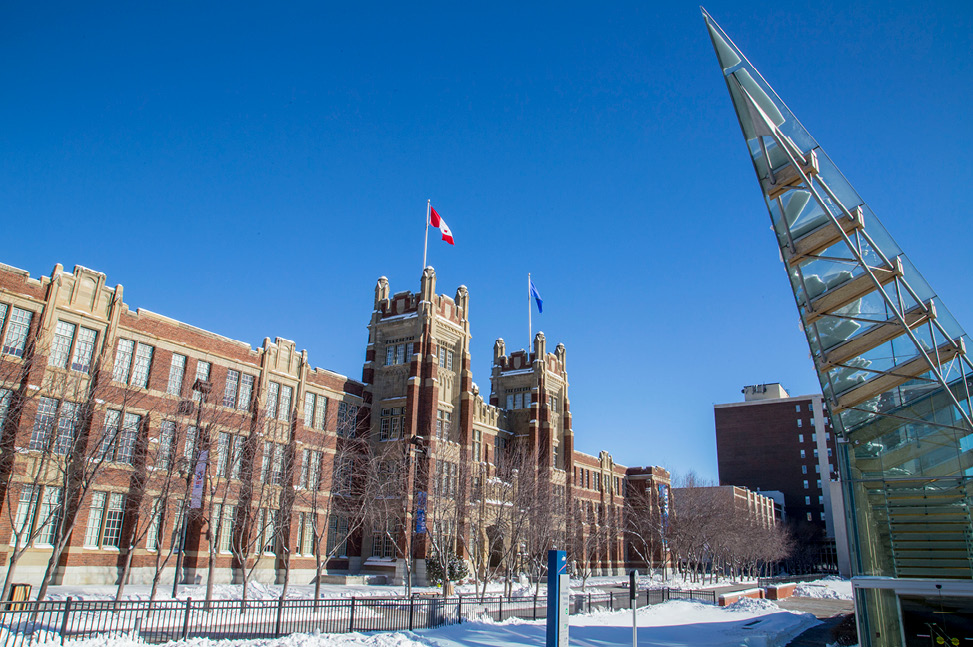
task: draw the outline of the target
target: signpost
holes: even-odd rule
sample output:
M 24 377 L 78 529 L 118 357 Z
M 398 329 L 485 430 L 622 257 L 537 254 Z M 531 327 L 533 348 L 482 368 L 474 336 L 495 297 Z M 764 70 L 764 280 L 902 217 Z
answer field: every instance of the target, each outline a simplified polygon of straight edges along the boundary
M 630 573 L 630 606 L 632 610 L 633 626 L 633 647 L 637 647 L 637 617 L 636 613 L 637 609 L 637 589 L 638 573 L 637 569 L 633 569 Z
M 546 647 L 568 647 L 568 631 L 570 588 L 565 551 L 552 550 L 548 552 Z

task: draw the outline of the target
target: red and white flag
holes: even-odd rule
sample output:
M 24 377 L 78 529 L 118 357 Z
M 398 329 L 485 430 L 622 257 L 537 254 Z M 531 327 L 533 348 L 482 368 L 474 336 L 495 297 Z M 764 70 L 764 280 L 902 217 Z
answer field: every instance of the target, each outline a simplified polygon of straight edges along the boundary
M 455 245 L 451 231 L 445 222 L 436 211 L 435 209 L 430 207 L 430 224 L 440 230 L 442 235 L 442 240 L 451 245 Z

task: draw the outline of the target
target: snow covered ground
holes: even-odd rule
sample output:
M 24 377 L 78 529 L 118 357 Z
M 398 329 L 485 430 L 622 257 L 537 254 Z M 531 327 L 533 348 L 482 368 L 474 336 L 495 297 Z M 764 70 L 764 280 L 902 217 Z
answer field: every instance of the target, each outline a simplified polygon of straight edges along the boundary
M 725 608 L 685 601 L 674 601 L 638 610 L 638 644 L 644 647 L 690 645 L 701 647 L 736 647 L 743 645 L 766 647 L 782 647 L 806 629 L 819 623 L 813 616 L 781 610 L 771 601 L 747 599 Z M 511 647 L 515 645 L 543 645 L 545 641 L 545 625 L 543 621 L 525 621 L 512 619 L 501 623 L 484 620 L 430 630 L 367 634 L 294 634 L 277 640 L 217 641 L 198 639 L 169 643 L 173 647 Z M 632 636 L 631 611 L 620 611 L 571 616 L 570 644 L 577 647 L 599 647 L 628 644 Z M 128 637 L 103 636 L 73 643 L 73 647 L 144 647 L 144 643 Z
M 800 597 L 820 598 L 850 600 L 853 598 L 851 581 L 837 577 L 827 577 L 820 580 L 809 582 L 800 583 L 795 590 L 794 595 Z

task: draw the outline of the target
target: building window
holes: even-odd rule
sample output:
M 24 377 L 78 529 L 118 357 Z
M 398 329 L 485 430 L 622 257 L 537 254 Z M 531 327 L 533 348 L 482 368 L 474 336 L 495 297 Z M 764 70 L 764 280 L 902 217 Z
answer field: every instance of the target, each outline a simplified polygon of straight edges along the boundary
M 149 376 L 154 349 L 153 347 L 145 344 L 137 343 L 134 365 L 132 373 L 131 385 L 140 388 L 146 388 L 148 383 Z
M 554 395 L 549 395 L 549 403 L 550 407 L 553 412 L 558 412 L 558 397 Z
M 158 551 L 160 547 L 159 536 L 159 531 L 162 524 L 162 517 L 165 500 L 160 497 L 155 500 L 151 508 L 150 515 L 150 524 L 146 533 L 145 550 L 154 552 Z
M 388 366 L 411 362 L 411 358 L 414 353 L 414 342 L 395 345 L 394 344 L 386 346 L 386 359 L 385 364 Z
M 497 468 L 501 468 L 506 453 L 507 443 L 507 439 L 498 433 L 494 440 L 495 449 L 494 454 L 494 463 Z
M 125 339 L 120 339 L 116 351 L 115 362 L 113 368 L 113 380 L 139 388 L 146 388 L 154 350 L 152 346 Z
M 244 443 L 244 437 L 236 435 L 232 436 L 232 442 L 230 470 L 230 478 L 235 479 L 239 479 L 241 474 L 241 467 Z
M 811 497 L 809 496 L 805 496 L 805 505 L 810 505 L 811 503 Z
M 800 428 L 801 428 L 803 424 L 803 420 L 799 418 L 797 420 L 797 427 Z
M 219 540 L 218 545 L 219 551 L 223 553 L 228 553 L 231 551 L 233 531 L 234 520 L 236 505 L 225 504 L 222 508 L 222 513 L 219 518 L 220 518 L 218 533 Z
M 439 368 L 446 368 L 446 361 L 447 351 L 444 346 L 439 346 Z
M 280 486 L 283 482 L 283 447 L 265 440 L 263 450 L 263 458 L 261 466 L 261 482 Z
M 384 528 L 380 527 L 373 533 L 372 542 L 372 556 L 379 558 L 394 558 L 396 555 L 396 550 L 395 539 L 398 533 L 398 520 L 393 520 L 389 519 L 386 523 Z
M 800 451 L 800 455 L 801 459 L 805 459 L 806 457 L 806 450 L 802 449 Z
M 281 389 L 280 398 L 280 403 L 277 416 L 279 420 L 284 421 L 290 420 L 291 411 L 293 396 L 293 387 L 285 385 L 283 385 Z
M 509 393 L 506 397 L 506 409 L 511 411 L 514 407 L 514 395 Z
M 801 406 L 802 405 L 799 404 L 795 405 L 795 411 L 798 413 L 802 412 L 801 411 Z
M 97 331 L 87 328 L 81 327 L 78 332 L 71 365 L 72 370 L 87 374 L 90 372 L 96 339 L 97 339 Z
M 553 447 L 553 467 L 557 468 L 561 468 L 560 455 L 560 450 L 559 445 L 555 444 Z
M 302 466 L 299 484 L 300 488 L 315 490 L 319 489 L 320 481 L 320 470 L 322 458 L 322 452 L 308 449 L 302 450 Z
M 473 434 L 472 451 L 472 460 L 477 462 L 481 461 L 482 449 L 482 431 L 478 429 L 473 429 L 472 434 Z
M 453 369 L 453 363 L 454 355 L 453 351 L 449 350 L 447 351 L 446 360 L 447 358 L 446 369 L 452 371 Z
M 802 473 L 803 474 L 807 474 L 807 465 L 801 465 Z
M 820 473 L 820 465 L 817 463 L 816 462 L 814 466 L 815 470 L 815 473 Z
M 135 342 L 131 340 L 123 339 L 119 339 L 113 368 L 113 380 L 117 382 L 128 383 L 134 350 Z
M 255 379 L 254 375 L 243 374 L 241 377 L 240 391 L 237 403 L 238 408 L 246 410 L 250 407 Z
M 174 353 L 171 360 L 169 376 L 167 387 L 167 393 L 171 395 L 180 396 L 182 392 L 182 385 L 184 378 L 187 358 L 186 356 Z
M 814 442 L 816 442 L 816 433 L 812 433 L 811 437 L 811 441 Z
M 820 479 L 817 479 L 816 482 L 816 488 L 820 490 L 822 486 L 822 483 Z
M 824 511 L 820 512 L 820 520 L 824 522 L 826 518 L 825 513 Z
M 380 441 L 396 440 L 401 438 L 406 425 L 405 413 L 406 411 L 405 407 L 396 407 L 392 408 L 384 408 L 381 410 L 380 429 Z
M 10 409 L 10 405 L 13 397 L 13 392 L 9 389 L 4 389 L 0 388 L 0 437 L 1 439 L 7 422 L 7 415 Z
M 344 556 L 347 552 L 348 522 L 347 517 L 334 515 L 330 515 L 328 525 L 327 549 L 326 550 L 328 555 Z
M 812 514 L 811 512 L 808 512 L 806 513 L 807 521 L 812 521 Z
M 160 426 L 159 446 L 155 464 L 158 469 L 169 469 L 172 463 L 172 459 L 174 454 L 173 447 L 175 440 L 175 422 L 170 420 L 163 420 Z
M 52 546 L 57 536 L 63 514 L 62 503 L 62 491 L 60 487 L 45 486 L 39 497 L 36 486 L 26 485 L 21 488 L 20 499 L 15 524 L 15 531 L 19 528 L 21 544 L 25 544 L 33 538 L 34 545 Z M 12 539 L 11 544 L 15 543 L 16 535 Z
M 197 428 L 194 426 L 189 426 L 186 431 L 186 435 L 184 449 L 184 457 L 191 462 L 196 458 L 196 446 Z
M 62 455 L 67 454 L 70 450 L 74 440 L 75 429 L 77 425 L 77 405 L 69 402 L 61 402 L 52 398 L 40 397 L 29 446 L 30 450 L 47 451 Z
M 273 382 L 269 382 L 268 385 L 266 409 L 266 417 L 271 419 L 277 417 L 279 394 L 280 390 L 280 384 Z
M 209 380 L 211 369 L 211 363 L 201 360 L 197 360 L 195 379 L 194 381 L 200 381 L 204 382 Z M 202 398 L 202 393 L 193 389 L 192 397 L 194 401 L 200 402 Z
M 798 434 L 798 441 L 799 443 L 803 443 L 804 441 L 804 435 L 802 434 Z
M 58 321 L 56 325 L 51 347 L 49 358 L 49 365 L 63 369 L 67 367 L 70 351 L 74 341 L 74 337 L 76 329 L 76 325 L 68 322 Z
M 451 423 L 451 413 L 440 408 L 437 412 L 436 431 L 436 438 L 442 441 L 446 441 L 450 440 Z
M 230 369 L 227 373 L 223 397 L 223 407 L 235 408 L 237 404 L 237 392 L 239 384 L 240 372 L 235 370 Z
M 303 423 L 306 428 L 313 428 L 314 424 L 314 413 L 316 401 L 316 396 L 313 392 L 306 391 L 303 409 Z
M 138 431 L 141 421 L 141 416 L 126 412 L 123 417 L 121 411 L 111 409 L 106 412 L 104 430 L 100 455 L 106 460 L 121 463 L 132 464 Z
M 345 402 L 339 402 L 337 414 L 337 435 L 343 437 L 351 437 L 354 435 L 357 423 L 358 407 Z
M 819 505 L 823 505 L 824 501 L 823 500 L 824 497 L 819 495 L 818 498 L 818 503 Z
M 807 480 L 803 480 L 803 488 L 805 489 L 809 489 L 809 481 Z
M 11 305 L 9 318 L 7 322 L 7 328 L 3 346 L 3 353 L 13 355 L 17 357 L 22 357 L 24 352 L 27 336 L 32 318 L 34 313 Z M 3 304 L 3 315 L 6 314 L 7 307 Z
M 119 548 L 124 519 L 124 495 L 120 493 L 93 492 L 91 501 L 85 538 L 84 546 L 88 548 Z

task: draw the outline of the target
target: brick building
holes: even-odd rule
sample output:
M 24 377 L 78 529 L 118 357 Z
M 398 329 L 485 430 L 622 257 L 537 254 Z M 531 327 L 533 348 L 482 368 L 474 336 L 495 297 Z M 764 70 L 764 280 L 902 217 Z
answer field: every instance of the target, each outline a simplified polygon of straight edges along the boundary
M 814 528 L 825 549 L 825 559 L 836 566 L 845 543 L 840 489 L 835 454 L 835 436 L 820 395 L 790 396 L 778 383 L 748 386 L 743 389 L 745 402 L 714 405 L 714 409 L 720 485 L 742 486 L 775 499 L 783 507 L 784 519 L 793 525 Z M 836 547 L 835 537 L 841 540 Z
M 437 294 L 435 271 L 427 267 L 418 292 L 391 293 L 386 278 L 377 283 L 361 382 L 312 365 L 292 341 L 267 338 L 259 349 L 123 303 L 122 285 L 108 286 L 105 275 L 79 266 L 70 273 L 58 265 L 49 277 L 31 278 L 26 272 L 0 265 L 0 422 L 0 535 L 12 538 L 0 551 L 5 568 L 15 568 L 15 580 L 37 582 L 56 552 L 54 584 L 114 583 L 126 571 L 130 582 L 171 581 L 178 562 L 182 581 L 281 581 L 286 570 L 292 583 L 307 584 L 317 573 L 316 546 L 327 555 L 322 573 L 332 576 L 376 574 L 398 583 L 411 573 L 418 583 L 425 580 L 425 557 L 448 549 L 470 560 L 496 561 L 499 550 L 517 554 L 524 569 L 539 542 L 570 548 L 599 528 L 604 541 L 584 556 L 599 573 L 620 572 L 626 567 L 623 534 L 626 470 L 603 451 L 597 458 L 574 450 L 564 345 L 549 353 L 543 333 L 536 334 L 531 351 L 506 352 L 503 340 L 496 341 L 489 399 L 482 397 L 470 371 L 469 293 L 462 285 L 453 297 Z M 485 525 L 475 516 L 472 491 L 486 501 L 501 487 L 537 495 L 546 503 L 521 535 Z M 385 517 L 363 516 L 360 524 L 319 502 L 363 491 L 370 468 L 395 491 Z M 344 463 L 344 455 L 359 440 L 367 449 L 368 465 Z M 504 463 L 518 458 L 534 468 L 505 481 Z M 668 472 L 654 467 L 639 478 L 668 488 Z M 540 519 L 552 519 L 546 535 L 539 534 Z

